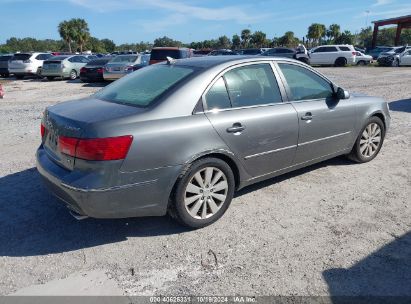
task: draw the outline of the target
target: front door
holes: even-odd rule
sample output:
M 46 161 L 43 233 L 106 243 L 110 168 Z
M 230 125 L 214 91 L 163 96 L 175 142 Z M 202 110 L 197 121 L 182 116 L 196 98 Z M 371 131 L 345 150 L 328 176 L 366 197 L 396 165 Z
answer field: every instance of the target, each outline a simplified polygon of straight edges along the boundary
M 290 166 L 295 156 L 298 136 L 298 123 L 297 114 L 292 104 L 282 103 L 282 96 L 272 68 L 271 63 L 261 63 L 259 64 L 250 64 L 239 67 L 233 68 L 217 79 L 205 96 L 206 115 L 219 135 L 227 145 L 241 160 L 248 173 L 254 177 L 265 175 Z
M 356 115 L 355 108 L 350 104 L 350 100 L 338 100 L 335 96 L 330 82 L 311 70 L 296 64 L 286 63 L 279 63 L 278 65 L 288 86 L 289 98 L 298 114 L 299 126 L 299 133 L 298 146 L 295 160 L 295 164 L 298 164 L 310 161 L 348 149 L 353 143 L 356 136 L 354 129 L 356 122 Z

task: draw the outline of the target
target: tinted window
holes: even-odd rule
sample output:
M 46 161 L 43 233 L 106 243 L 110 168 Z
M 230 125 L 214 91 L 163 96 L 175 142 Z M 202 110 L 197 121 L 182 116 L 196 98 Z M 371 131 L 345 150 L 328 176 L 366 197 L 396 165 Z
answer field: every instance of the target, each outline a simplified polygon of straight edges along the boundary
M 313 72 L 305 68 L 296 65 L 284 64 L 280 63 L 279 66 L 284 75 L 290 89 L 292 96 L 292 100 L 296 101 L 303 100 L 317 99 L 328 98 L 332 96 L 333 92 L 331 86 L 331 84 Z
M 110 62 L 117 63 L 126 62 L 133 63 L 137 60 L 138 56 L 136 55 L 121 55 L 113 58 Z
M 180 82 L 194 72 L 194 69 L 187 67 L 183 67 L 164 65 L 152 65 L 152 66 L 137 70 L 137 71 L 129 75 L 118 80 L 106 87 L 95 95 L 98 98 L 108 101 L 145 107 L 149 105 L 162 95 Z
M 349 47 L 340 46 L 339 49 L 342 51 L 351 51 Z
M 29 54 L 15 54 L 12 59 L 13 60 L 20 60 L 24 61 L 30 59 L 30 57 L 33 55 Z
M 0 56 L 0 61 L 7 61 L 11 59 L 13 57 L 11 56 Z
M 81 56 L 79 56 L 78 59 L 79 61 L 77 62 L 84 63 L 88 63 L 89 61 L 89 59 L 85 57 Z
M 49 59 L 55 61 L 60 61 L 64 60 L 68 58 L 68 56 L 55 56 Z
M 169 49 L 153 49 L 151 53 L 151 60 L 166 60 L 167 57 L 170 57 L 176 59 L 188 57 L 180 53 L 180 50 L 176 49 L 177 50 Z
M 36 59 L 39 60 L 46 60 L 51 57 L 53 56 L 50 54 L 40 54 L 38 55 L 37 55 Z
M 221 109 L 230 108 L 231 106 L 230 100 L 228 94 L 225 83 L 223 78 L 221 77 L 212 87 L 208 92 L 206 95 L 206 99 L 207 107 L 208 110 L 217 109 Z
M 277 53 L 294 53 L 294 51 L 289 49 L 279 49 L 278 48 Z
M 95 59 L 97 60 L 93 60 L 89 62 L 88 62 L 86 66 L 102 66 L 106 64 L 111 59 Z
M 261 54 L 261 50 L 259 49 L 246 49 L 248 50 L 243 50 L 240 52 L 244 55 L 256 55 Z
M 331 52 L 336 52 L 338 51 L 336 47 L 321 47 L 317 49 L 313 52 L 316 53 Z
M 231 102 L 233 107 L 241 107 L 259 105 L 282 102 L 280 91 L 271 67 L 269 64 L 260 64 L 256 65 L 250 65 L 234 69 L 228 72 L 224 75 L 227 85 Z

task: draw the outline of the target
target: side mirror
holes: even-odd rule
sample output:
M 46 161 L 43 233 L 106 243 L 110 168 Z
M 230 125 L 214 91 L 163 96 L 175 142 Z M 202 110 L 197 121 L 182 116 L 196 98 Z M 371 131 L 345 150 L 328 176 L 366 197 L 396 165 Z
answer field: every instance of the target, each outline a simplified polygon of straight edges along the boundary
M 350 94 L 349 92 L 345 90 L 340 87 L 337 90 L 336 95 L 339 100 L 345 99 L 349 99 L 350 98 Z

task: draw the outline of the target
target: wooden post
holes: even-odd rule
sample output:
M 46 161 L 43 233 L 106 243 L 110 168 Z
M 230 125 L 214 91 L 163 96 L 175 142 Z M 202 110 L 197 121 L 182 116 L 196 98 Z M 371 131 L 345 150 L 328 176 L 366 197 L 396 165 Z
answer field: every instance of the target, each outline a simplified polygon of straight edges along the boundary
M 379 27 L 377 24 L 374 24 L 374 29 L 372 41 L 372 48 L 375 48 L 377 43 L 377 39 Z
M 402 27 L 403 29 L 402 24 L 398 24 L 396 33 L 395 42 L 395 46 L 396 46 L 400 45 L 400 41 L 402 29 Z

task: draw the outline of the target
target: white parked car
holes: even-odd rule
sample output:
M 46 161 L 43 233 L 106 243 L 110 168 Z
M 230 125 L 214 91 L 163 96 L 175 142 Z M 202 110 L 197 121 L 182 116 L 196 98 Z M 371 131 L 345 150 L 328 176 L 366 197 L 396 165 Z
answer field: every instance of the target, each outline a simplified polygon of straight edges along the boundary
M 35 52 L 37 53 L 16 53 L 11 59 L 9 63 L 8 69 L 10 74 L 14 74 L 17 79 L 21 79 L 25 76 L 32 75 L 40 75 L 43 64 L 44 61 L 53 56 L 48 53 L 41 53 Z
M 341 67 L 348 65 L 352 65 L 356 63 L 356 54 L 357 52 L 352 45 L 325 45 L 314 48 L 309 52 L 310 60 L 310 65 L 332 65 Z
M 399 66 L 411 66 L 411 49 L 408 49 L 399 56 Z
M 370 55 L 365 55 L 364 53 L 357 51 L 356 54 L 356 59 L 357 65 L 366 65 L 370 64 L 373 60 L 373 57 Z
M 411 46 L 402 46 L 400 47 L 394 47 L 392 48 L 388 51 L 380 53 L 378 60 L 388 57 L 393 57 L 392 64 L 394 66 L 399 66 L 400 59 L 400 55 L 406 51 L 407 50 L 411 50 Z

